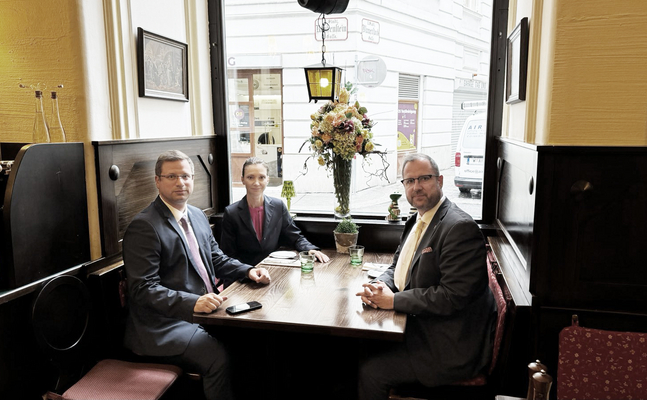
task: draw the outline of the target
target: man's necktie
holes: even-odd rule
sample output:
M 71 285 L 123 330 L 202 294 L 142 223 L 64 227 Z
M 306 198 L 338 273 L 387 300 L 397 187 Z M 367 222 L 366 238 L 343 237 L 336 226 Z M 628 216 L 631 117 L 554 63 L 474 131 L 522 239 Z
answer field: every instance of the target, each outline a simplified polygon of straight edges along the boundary
M 191 254 L 192 257 L 199 273 L 205 283 L 208 292 L 212 294 L 214 285 L 210 281 L 208 273 L 203 263 L 202 259 L 200 255 L 199 247 L 195 236 L 191 228 L 190 230 L 186 218 L 188 217 L 184 216 L 180 219 L 180 223 L 184 230 Z
M 401 250 L 395 270 L 394 275 L 394 282 L 399 291 L 403 291 L 406 285 L 406 280 L 415 251 L 417 249 L 421 234 L 424 229 L 425 222 L 419 219 L 414 228 L 411 229 L 414 231 L 409 234 Z

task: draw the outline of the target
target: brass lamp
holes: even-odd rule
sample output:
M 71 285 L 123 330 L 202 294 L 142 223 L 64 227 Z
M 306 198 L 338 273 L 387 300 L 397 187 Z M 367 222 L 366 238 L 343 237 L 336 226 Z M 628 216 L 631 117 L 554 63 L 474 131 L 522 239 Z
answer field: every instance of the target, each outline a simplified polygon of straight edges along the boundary
M 341 80 L 342 69 L 331 64 L 326 64 L 325 55 L 325 33 L 330 29 L 329 25 L 325 20 L 325 15 L 321 14 L 317 21 L 322 34 L 322 58 L 321 63 L 305 67 L 306 82 L 308 90 L 309 101 L 327 100 L 334 101 L 338 99 L 341 88 Z

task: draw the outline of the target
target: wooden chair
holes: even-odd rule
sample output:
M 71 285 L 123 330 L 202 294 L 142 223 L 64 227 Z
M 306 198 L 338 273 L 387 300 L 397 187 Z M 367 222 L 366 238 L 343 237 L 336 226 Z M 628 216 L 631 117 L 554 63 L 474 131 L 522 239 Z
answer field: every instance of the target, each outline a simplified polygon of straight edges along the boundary
M 487 261 L 489 285 L 497 304 L 497 320 L 491 362 L 487 373 L 482 373 L 471 379 L 457 382 L 451 385 L 430 388 L 419 385 L 408 385 L 392 389 L 389 396 L 390 400 L 457 399 L 473 400 L 482 399 L 493 399 L 498 388 L 489 383 L 490 378 L 496 373 L 497 363 L 501 350 L 506 324 L 506 318 L 512 298 L 509 292 L 503 288 L 504 282 L 495 257 L 488 245 Z
M 112 359 L 104 359 L 95 364 L 89 359 L 84 339 L 90 318 L 91 301 L 89 293 L 84 283 L 74 276 L 62 275 L 52 279 L 42 288 L 33 305 L 32 318 L 34 333 L 39 344 L 57 370 L 58 375 L 54 390 L 47 393 L 46 399 L 53 400 L 155 400 L 160 399 L 182 372 L 180 368 L 171 365 L 135 363 Z
M 104 356 L 118 357 L 123 360 L 141 364 L 156 364 L 155 360 L 149 357 L 136 354 L 123 347 L 123 340 L 128 310 L 127 279 L 123 264 L 120 258 L 113 258 L 109 263 L 109 267 L 99 269 L 88 276 L 88 285 L 92 291 L 96 306 L 95 314 L 97 319 L 96 324 L 99 328 L 96 334 L 97 340 L 101 341 Z M 184 371 L 174 384 L 171 391 L 163 397 L 170 399 L 179 399 L 190 398 L 194 400 L 204 400 L 204 395 L 201 375 L 190 371 Z
M 577 315 L 573 315 L 572 325 L 563 329 L 559 336 L 559 352 L 557 374 L 557 400 L 575 399 L 579 400 L 600 399 L 647 399 L 647 333 L 610 331 L 580 327 Z

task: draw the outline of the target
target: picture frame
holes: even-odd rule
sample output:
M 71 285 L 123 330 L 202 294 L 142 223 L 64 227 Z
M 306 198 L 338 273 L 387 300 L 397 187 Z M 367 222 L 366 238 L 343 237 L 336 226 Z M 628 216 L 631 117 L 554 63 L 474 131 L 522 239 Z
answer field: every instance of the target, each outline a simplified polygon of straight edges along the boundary
M 528 55 L 529 31 L 528 17 L 524 17 L 507 38 L 506 79 L 506 103 L 512 104 L 526 100 L 526 88 Z
M 139 97 L 150 97 L 181 101 L 189 101 L 188 82 L 188 48 L 187 44 L 150 32 L 138 27 L 137 48 Z

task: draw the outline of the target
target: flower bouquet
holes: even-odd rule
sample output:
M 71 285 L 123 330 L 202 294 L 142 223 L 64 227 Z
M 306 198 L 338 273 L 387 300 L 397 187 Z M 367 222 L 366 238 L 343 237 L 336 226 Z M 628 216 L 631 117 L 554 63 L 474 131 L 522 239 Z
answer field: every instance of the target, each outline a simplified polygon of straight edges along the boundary
M 366 115 L 368 109 L 360 106 L 358 102 L 349 105 L 350 94 L 353 90 L 352 84 L 348 83 L 341 90 L 338 101 L 329 101 L 311 115 L 311 137 L 305 142 L 310 144 L 310 148 L 313 152 L 312 156 L 333 175 L 335 194 L 338 204 L 335 208 L 335 214 L 341 218 L 350 215 L 349 205 L 352 161 L 356 154 L 366 155 L 375 151 L 375 144 L 371 130 L 373 123 Z

